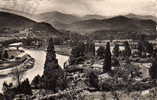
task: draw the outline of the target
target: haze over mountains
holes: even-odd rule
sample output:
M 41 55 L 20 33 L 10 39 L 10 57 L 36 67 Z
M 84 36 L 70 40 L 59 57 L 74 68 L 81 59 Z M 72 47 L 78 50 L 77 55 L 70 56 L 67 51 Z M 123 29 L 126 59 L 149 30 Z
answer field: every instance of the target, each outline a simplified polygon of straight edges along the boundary
M 49 23 L 59 30 L 66 30 L 83 34 L 90 33 L 92 33 L 100 31 L 109 31 L 126 32 L 134 32 L 148 34 L 155 34 L 156 30 L 156 23 L 157 19 L 155 17 L 151 16 L 143 16 L 132 14 L 131 14 L 120 16 L 111 17 L 111 18 L 103 16 L 95 15 L 87 15 L 82 17 L 69 14 L 65 14 L 60 12 L 51 12 L 47 13 L 44 13 L 39 15 L 41 19 Z
M 39 20 L 40 19 L 43 21 L 45 21 L 51 24 L 52 25 L 53 25 L 58 29 L 64 29 L 68 28 L 68 25 L 72 24 L 72 23 L 86 20 L 93 19 L 102 19 L 106 18 L 104 16 L 96 15 L 89 15 L 83 16 L 83 17 L 70 14 L 65 14 L 60 12 L 54 11 L 56 12 L 50 12 L 44 13 L 37 15 L 39 16 Z
M 130 14 L 125 15 L 126 17 L 131 18 L 146 19 L 153 20 L 153 21 L 157 22 L 157 18 L 151 15 L 138 15 L 130 13 Z
M 108 17 L 98 15 L 94 15 L 78 16 L 70 14 L 65 14 L 60 12 L 54 11 L 56 12 L 49 12 L 40 14 L 36 16 L 42 22 L 37 22 L 27 18 L 13 14 L 4 12 L 0 12 L 0 30 L 1 34 L 4 33 L 10 33 L 14 32 L 15 33 L 25 29 L 26 28 L 32 28 L 33 33 L 40 36 L 48 36 L 50 35 L 59 36 L 63 35 L 64 31 L 66 31 L 75 32 L 83 35 L 88 34 L 92 34 L 92 36 L 97 37 L 97 34 L 100 38 L 100 35 L 118 35 L 139 34 L 143 34 L 152 35 L 156 34 L 156 23 L 157 19 L 155 17 L 151 16 L 143 16 L 131 14 L 126 15 L 122 16 Z

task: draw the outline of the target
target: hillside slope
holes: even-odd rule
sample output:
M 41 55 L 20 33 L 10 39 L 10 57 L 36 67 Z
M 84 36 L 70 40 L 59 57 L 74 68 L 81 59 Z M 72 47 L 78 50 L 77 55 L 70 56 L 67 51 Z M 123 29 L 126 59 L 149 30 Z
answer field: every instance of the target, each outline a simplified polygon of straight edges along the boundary
M 63 34 L 57 30 L 51 25 L 47 23 L 43 22 L 37 22 L 30 19 L 26 18 L 22 16 L 17 15 L 5 12 L 0 12 L 0 36 L 8 35 L 17 34 L 26 29 L 32 29 L 33 32 L 32 33 L 38 36 L 59 36 Z
M 150 34 L 154 34 L 156 27 L 156 22 L 155 22 L 151 20 L 137 19 L 129 18 L 122 16 L 118 16 L 116 17 L 112 17 L 114 18 L 99 20 L 101 19 L 96 19 L 81 21 L 73 23 L 70 26 L 69 24 L 68 30 L 79 32 L 87 33 L 91 33 L 95 31 L 100 31 L 102 30 L 111 31 L 128 32 L 128 31 L 130 32 L 134 32 Z

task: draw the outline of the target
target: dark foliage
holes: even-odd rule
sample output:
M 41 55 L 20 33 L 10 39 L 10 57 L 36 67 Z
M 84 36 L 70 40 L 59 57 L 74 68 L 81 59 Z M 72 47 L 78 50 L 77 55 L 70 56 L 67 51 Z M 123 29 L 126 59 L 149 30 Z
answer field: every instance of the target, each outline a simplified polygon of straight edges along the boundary
M 83 42 L 77 42 L 74 47 L 73 47 L 71 52 L 70 61 L 69 61 L 71 65 L 83 63 L 85 60 L 86 59 L 90 59 L 94 57 L 95 57 L 95 43 L 93 41 L 89 40 L 85 43 Z
M 4 100 L 4 95 L 0 93 L 0 100 Z
M 89 77 L 89 83 L 90 83 L 92 87 L 94 87 L 98 89 L 99 87 L 99 83 L 98 85 L 99 82 L 97 74 L 93 72 L 90 72 Z
M 79 42 L 79 44 L 78 42 L 76 46 L 72 48 L 70 59 L 70 63 L 71 65 L 76 64 L 78 64 L 84 61 L 85 59 L 85 44 L 83 42 Z
M 4 82 L 3 85 L 3 91 L 4 97 L 5 99 L 3 100 L 13 100 L 14 97 L 18 94 L 32 95 L 32 89 L 28 79 L 24 80 L 19 86 L 15 87 L 13 87 L 12 83 L 8 85 L 8 84 Z
M 129 43 L 127 41 L 125 42 L 124 43 L 125 48 L 124 53 L 124 57 L 130 57 L 131 55 L 131 49 Z
M 34 88 L 41 88 L 41 86 L 42 78 L 38 75 L 34 77 L 31 84 L 32 86 L 33 84 Z
M 96 52 L 97 52 L 97 57 L 100 59 L 104 59 L 105 55 L 105 48 L 102 46 L 100 46 Z
M 115 44 L 115 46 L 113 50 L 113 53 L 115 57 L 119 57 L 120 52 L 119 48 L 119 44 Z
M 150 77 L 153 79 L 157 79 L 157 64 L 156 60 L 157 62 L 157 57 L 154 57 L 156 58 L 152 61 L 152 65 L 149 70 Z
M 105 55 L 103 67 L 103 71 L 106 72 L 110 72 L 111 70 L 111 55 L 110 48 L 110 44 L 109 41 L 106 45 Z
M 5 50 L 4 53 L 3 58 L 8 59 L 9 58 L 8 51 Z
M 49 41 L 49 46 L 48 44 L 46 59 L 44 67 L 44 73 L 42 77 L 43 81 L 43 86 L 45 89 L 52 90 L 55 92 L 57 91 L 57 88 L 61 89 L 62 89 L 61 85 L 59 85 L 59 87 L 57 87 L 58 85 L 58 84 L 62 84 L 63 88 L 65 86 L 63 85 L 67 82 L 65 80 L 64 82 L 58 81 L 62 78 L 61 77 L 63 78 L 64 76 L 64 72 L 61 68 L 58 63 L 58 60 L 56 59 L 56 55 L 55 53 L 53 40 L 52 37 Z
M 116 67 L 120 66 L 119 60 L 116 58 L 112 58 L 112 65 L 114 66 L 118 66 Z
M 26 79 L 26 81 L 25 79 L 19 87 L 17 87 L 17 92 L 26 94 L 31 95 L 32 95 L 32 91 L 31 86 L 28 79 Z
M 85 56 L 89 58 L 96 56 L 95 55 L 95 44 L 92 40 L 88 40 L 86 44 L 85 45 Z
M 141 40 L 138 42 L 138 46 L 137 49 L 138 47 L 139 56 L 141 57 L 145 57 L 146 55 L 146 53 L 148 53 L 152 56 L 154 53 L 154 49 L 152 44 L 145 40 Z
M 80 42 L 77 44 L 78 45 L 74 47 L 71 52 L 71 55 L 76 58 L 82 56 L 84 56 L 85 46 L 86 45 L 82 42 Z

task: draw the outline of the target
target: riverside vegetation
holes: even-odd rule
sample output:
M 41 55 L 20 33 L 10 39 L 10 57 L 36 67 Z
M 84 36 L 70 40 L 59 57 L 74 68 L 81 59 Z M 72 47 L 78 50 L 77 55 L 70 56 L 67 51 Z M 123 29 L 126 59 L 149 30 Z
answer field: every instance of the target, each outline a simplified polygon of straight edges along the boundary
M 22 99 L 31 100 L 35 99 L 44 100 L 93 100 L 97 99 L 102 100 L 108 100 L 112 99 L 117 100 L 133 100 L 137 99 L 144 100 L 156 100 L 156 90 L 157 82 L 156 84 L 157 74 L 157 66 L 156 59 L 157 61 L 156 48 L 152 44 L 147 41 L 139 40 L 137 47 L 137 51 L 134 53 L 128 41 L 123 42 L 124 50 L 121 50 L 118 44 L 115 43 L 113 50 L 111 52 L 110 42 L 105 43 L 106 47 L 101 46 L 96 50 L 95 44 L 93 40 L 88 40 L 85 42 L 78 42 L 73 46 L 70 57 L 69 56 L 69 61 L 65 62 L 63 70 L 59 65 L 57 60 L 54 46 L 53 39 L 51 38 L 48 45 L 47 49 L 46 60 L 44 66 L 44 71 L 42 76 L 37 75 L 30 83 L 28 79 L 19 82 L 19 84 L 15 86 L 11 83 L 3 83 L 3 94 L 1 94 L 0 98 L 4 98 L 2 100 Z M 144 93 L 145 91 L 149 91 L 149 93 Z

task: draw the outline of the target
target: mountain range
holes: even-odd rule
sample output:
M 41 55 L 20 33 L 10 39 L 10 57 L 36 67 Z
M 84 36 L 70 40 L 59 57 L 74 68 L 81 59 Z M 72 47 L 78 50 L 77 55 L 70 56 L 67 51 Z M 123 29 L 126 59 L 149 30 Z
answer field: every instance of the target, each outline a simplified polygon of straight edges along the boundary
M 69 14 L 65 14 L 60 12 L 48 12 L 39 15 L 42 20 L 52 25 L 56 28 L 60 30 L 66 30 L 83 34 L 89 34 L 101 31 L 112 31 L 123 32 L 127 32 L 149 34 L 155 34 L 156 30 L 156 23 L 157 19 L 155 17 L 151 16 L 143 16 L 132 14 L 124 15 L 122 16 L 108 17 L 96 15 L 77 16 L 75 15 Z
M 94 15 L 79 16 L 74 15 L 70 14 L 67 14 L 56 11 L 52 12 L 43 13 L 38 15 L 38 19 L 40 19 L 42 21 L 49 23 L 55 27 L 55 28 L 59 29 L 63 29 L 63 30 L 68 28 L 69 26 L 70 28 L 70 24 L 81 21 L 92 19 L 104 19 L 104 16 Z
M 151 15 L 138 15 L 130 13 L 130 14 L 125 15 L 126 17 L 131 18 L 135 18 L 149 20 L 147 19 L 152 20 L 156 22 L 157 22 L 157 18 Z
M 71 14 L 65 14 L 60 12 L 54 11 L 56 12 L 49 12 L 40 14 L 36 16 L 37 18 L 41 20 L 38 22 L 22 16 L 10 13 L 4 12 L 0 12 L 0 35 L 4 34 L 8 34 L 17 33 L 25 29 L 27 29 L 31 28 L 33 33 L 37 36 L 48 36 L 46 37 L 52 36 L 63 37 L 64 33 L 64 31 L 67 31 L 73 33 L 77 33 L 94 37 L 101 37 L 105 36 L 109 37 L 120 36 L 125 36 L 127 39 L 127 36 L 140 34 L 152 35 L 156 34 L 156 27 L 157 23 L 156 22 L 156 18 L 152 16 L 143 16 L 131 14 L 121 16 L 109 17 L 102 16 L 98 15 L 94 15 L 78 16 Z

